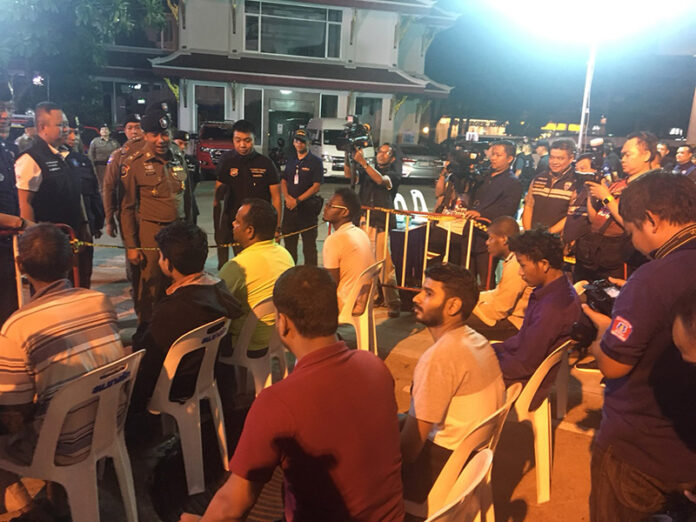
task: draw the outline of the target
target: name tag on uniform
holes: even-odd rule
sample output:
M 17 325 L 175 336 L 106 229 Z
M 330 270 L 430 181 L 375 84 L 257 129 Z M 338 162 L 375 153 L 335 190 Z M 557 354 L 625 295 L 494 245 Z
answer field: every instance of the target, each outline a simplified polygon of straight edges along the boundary
M 250 170 L 252 174 L 253 177 L 263 177 L 266 172 L 266 169 L 252 168 Z

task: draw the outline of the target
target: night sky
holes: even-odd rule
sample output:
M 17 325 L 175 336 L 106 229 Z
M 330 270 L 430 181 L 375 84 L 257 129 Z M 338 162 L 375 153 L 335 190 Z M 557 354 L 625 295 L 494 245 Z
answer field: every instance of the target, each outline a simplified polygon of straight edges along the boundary
M 588 49 L 585 45 L 551 41 L 534 35 L 543 32 L 543 27 L 522 27 L 509 18 L 486 7 L 484 2 L 467 2 L 451 0 L 465 10 L 453 27 L 443 30 L 435 37 L 426 56 L 426 73 L 435 80 L 453 86 L 449 113 L 455 116 L 529 122 L 542 125 L 548 121 L 579 122 Z M 692 28 L 692 42 L 696 41 L 696 25 L 692 17 L 629 38 L 622 42 L 600 45 L 592 93 L 591 122 L 596 123 L 602 113 L 607 114 L 607 131 L 621 136 L 638 129 L 648 129 L 665 136 L 671 127 L 681 127 L 686 132 L 696 80 L 696 58 L 686 55 L 658 55 L 656 50 L 665 48 L 665 37 L 677 33 L 688 23 Z M 596 22 L 609 32 L 615 22 L 603 21 L 599 15 Z

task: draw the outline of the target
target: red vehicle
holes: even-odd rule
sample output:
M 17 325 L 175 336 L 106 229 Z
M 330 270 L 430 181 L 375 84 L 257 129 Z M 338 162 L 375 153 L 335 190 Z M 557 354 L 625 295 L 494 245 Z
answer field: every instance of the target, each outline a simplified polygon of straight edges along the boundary
M 233 142 L 233 133 L 232 128 L 233 122 L 229 121 L 219 122 L 212 121 L 203 123 L 199 129 L 198 140 L 196 146 L 195 154 L 200 166 L 203 179 L 207 179 L 214 178 L 214 173 L 217 165 L 221 157 L 227 152 L 234 149 Z

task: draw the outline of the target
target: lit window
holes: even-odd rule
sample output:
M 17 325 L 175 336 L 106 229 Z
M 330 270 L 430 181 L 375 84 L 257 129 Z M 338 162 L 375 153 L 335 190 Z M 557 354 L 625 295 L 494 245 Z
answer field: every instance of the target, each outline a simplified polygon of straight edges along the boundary
M 325 58 L 340 58 L 342 11 L 317 7 L 298 6 L 272 2 L 246 0 L 245 5 L 245 50 L 273 54 Z

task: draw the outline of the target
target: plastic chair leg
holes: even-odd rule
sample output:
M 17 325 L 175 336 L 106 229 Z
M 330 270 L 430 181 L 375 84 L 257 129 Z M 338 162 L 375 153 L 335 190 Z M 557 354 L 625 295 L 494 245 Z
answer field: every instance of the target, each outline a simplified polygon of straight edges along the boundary
M 209 397 L 209 402 L 218 441 L 223 467 L 226 471 L 229 471 L 229 459 L 224 419 L 221 400 L 216 386 Z
M 481 511 L 477 518 L 485 522 L 495 522 L 491 477 L 491 473 L 490 471 L 479 487 L 481 502 Z
M 100 518 L 99 512 L 98 493 L 98 489 L 96 479 L 96 469 L 86 466 L 75 470 L 75 472 L 70 474 L 70 478 L 62 481 L 61 484 L 65 489 L 67 494 L 71 515 L 72 522 L 99 522 Z
M 370 343 L 370 327 L 367 321 L 360 317 L 354 322 L 354 326 L 356 331 L 357 348 L 360 350 L 371 350 Z
M 183 415 L 177 418 L 186 478 L 189 495 L 192 495 L 203 492 L 205 488 L 204 470 L 199 404 L 190 405 L 190 409 Z
M 560 366 L 556 381 L 556 396 L 555 419 L 563 419 L 567 411 L 568 395 L 568 387 L 570 368 L 567 358 L 567 352 L 560 362 Z
M 131 465 L 125 442 L 122 438 L 115 445 L 115 455 L 113 455 L 113 461 L 118 480 L 127 520 L 129 522 L 138 522 L 137 506 Z
M 534 434 L 537 498 L 537 504 L 545 503 L 550 500 L 551 465 L 552 453 L 552 446 L 551 419 L 550 404 L 547 397 L 542 404 L 534 413 L 531 420 Z

